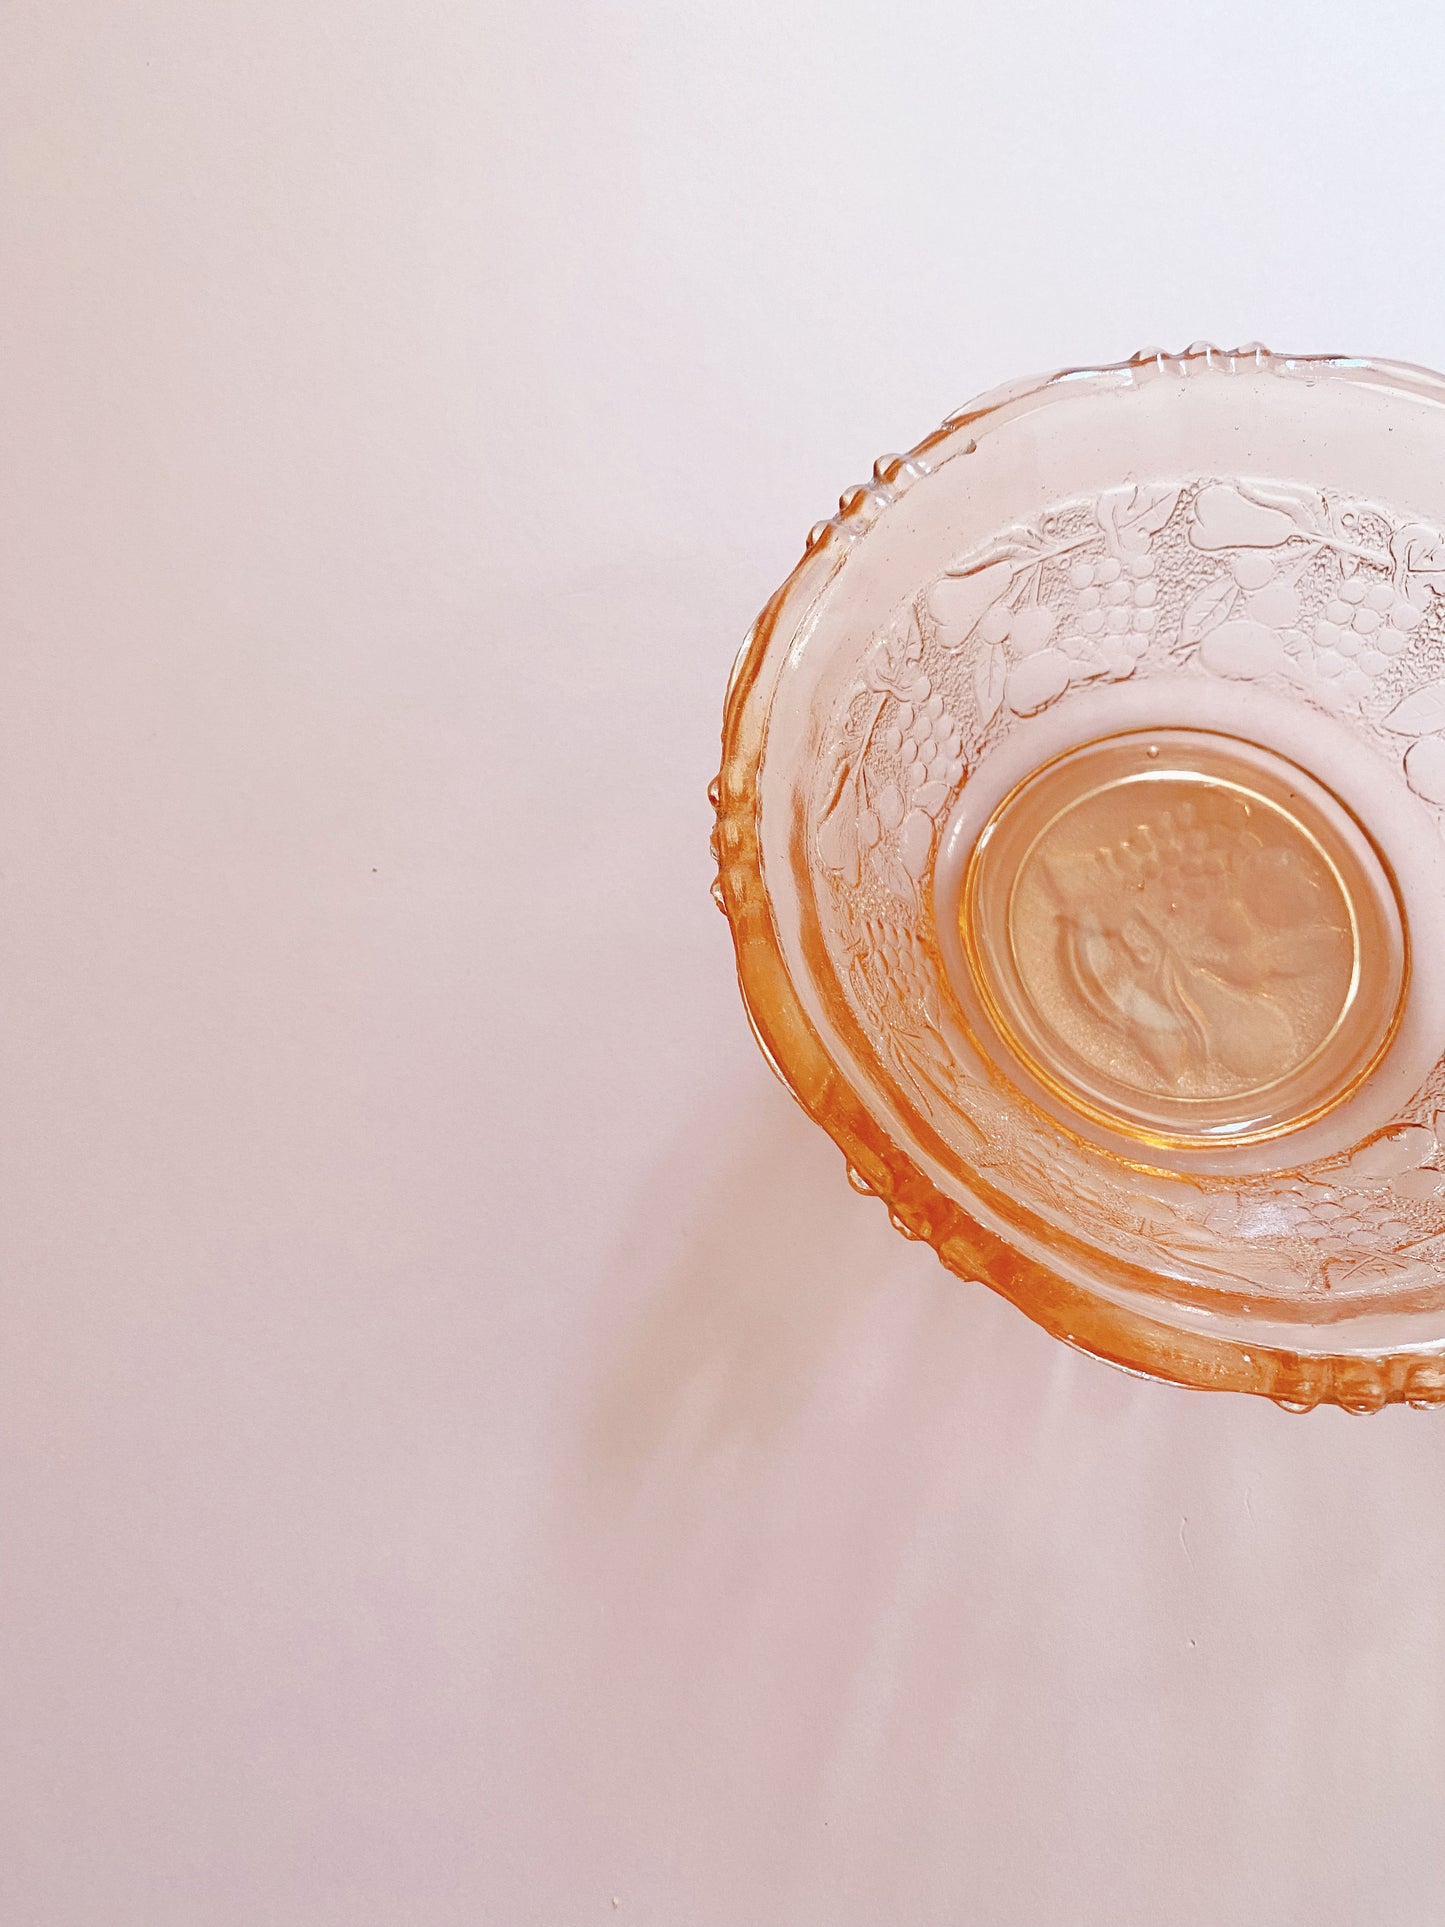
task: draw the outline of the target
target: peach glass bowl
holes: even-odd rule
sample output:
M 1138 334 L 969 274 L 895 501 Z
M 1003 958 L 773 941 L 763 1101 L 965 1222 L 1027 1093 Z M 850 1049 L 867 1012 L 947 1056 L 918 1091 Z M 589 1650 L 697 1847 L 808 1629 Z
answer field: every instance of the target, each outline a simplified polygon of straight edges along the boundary
M 1137 1372 L 1190 1385 L 1264 1393 L 1291 1408 L 1445 1402 L 1445 481 L 1445 377 L 1403 365 L 1198 347 L 1016 384 L 977 402 L 844 496 L 747 638 L 727 690 L 715 846 L 745 1006 L 768 1061 L 845 1154 L 849 1178 L 960 1276 L 983 1279 L 1068 1343 Z

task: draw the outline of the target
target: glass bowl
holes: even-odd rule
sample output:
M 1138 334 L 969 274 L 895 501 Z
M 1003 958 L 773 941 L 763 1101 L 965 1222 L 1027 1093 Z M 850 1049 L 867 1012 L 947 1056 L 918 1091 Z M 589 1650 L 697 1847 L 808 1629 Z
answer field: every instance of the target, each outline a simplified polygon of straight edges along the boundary
M 1445 1403 L 1445 426 L 1445 377 L 1405 365 L 1199 346 L 1016 384 L 976 402 L 844 496 L 746 639 L 727 692 L 714 850 L 747 1013 L 768 1061 L 844 1152 L 850 1180 L 959 1275 L 984 1280 L 1065 1341 L 1133 1371 L 1194 1386 L 1264 1393 L 1291 1409 Z

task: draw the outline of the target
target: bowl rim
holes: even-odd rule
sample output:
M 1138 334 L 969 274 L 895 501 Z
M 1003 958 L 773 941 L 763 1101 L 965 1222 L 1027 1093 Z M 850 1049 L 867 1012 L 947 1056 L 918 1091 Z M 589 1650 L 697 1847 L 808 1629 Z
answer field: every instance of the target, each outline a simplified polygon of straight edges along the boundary
M 1063 369 L 1009 383 L 965 405 L 905 454 L 880 457 L 868 482 L 843 490 L 837 514 L 814 525 L 800 559 L 749 630 L 732 668 L 725 696 L 720 771 L 707 791 L 716 815 L 711 847 L 718 867 L 711 891 L 729 922 L 743 1003 L 751 1029 L 768 1063 L 788 1090 L 842 1150 L 852 1188 L 882 1201 L 896 1230 L 929 1244 L 949 1272 L 988 1285 L 1062 1342 L 1135 1375 L 1197 1389 L 1229 1390 L 1266 1396 L 1291 1412 L 1331 1403 L 1351 1412 L 1376 1411 L 1388 1403 L 1445 1406 L 1445 1342 L 1366 1352 L 1287 1349 L 1208 1334 L 1113 1303 L 1010 1244 L 939 1189 L 886 1134 L 833 1063 L 794 986 L 776 929 L 763 870 L 758 789 L 773 685 L 783 660 L 774 643 L 837 576 L 854 545 L 915 481 L 976 446 L 977 437 L 1081 384 L 1127 391 L 1146 382 L 1259 374 L 1311 381 L 1327 378 L 1386 388 L 1445 406 L 1445 374 L 1407 363 L 1325 354 L 1283 357 L 1255 342 L 1231 351 L 1198 341 L 1178 355 L 1147 348 L 1117 363 Z

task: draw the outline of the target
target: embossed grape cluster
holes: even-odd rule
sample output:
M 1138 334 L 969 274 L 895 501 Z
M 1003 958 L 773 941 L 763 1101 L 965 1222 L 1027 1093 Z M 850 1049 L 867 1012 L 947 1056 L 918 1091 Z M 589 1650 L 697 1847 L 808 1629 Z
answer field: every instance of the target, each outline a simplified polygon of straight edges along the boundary
M 1314 628 L 1315 666 L 1325 678 L 1377 675 L 1409 645 L 1410 633 L 1422 619 L 1422 611 L 1389 580 L 1357 574 L 1343 579 Z
M 1214 826 L 1199 826 L 1193 804 L 1185 802 L 1175 810 L 1164 809 L 1155 823 L 1140 823 L 1115 849 L 1116 862 L 1143 882 L 1167 878 L 1191 881 L 1224 874 L 1238 853 L 1227 833 Z
M 902 765 L 901 784 L 907 802 L 932 814 L 946 799 L 963 775 L 963 730 L 927 677 L 919 674 L 908 687 L 905 697 L 898 699 L 893 720 L 883 734 L 884 746 L 899 756 Z
M 1113 676 L 1127 676 L 1148 648 L 1148 639 L 1158 620 L 1154 557 L 1146 552 L 1121 558 L 1111 554 L 1075 559 L 1068 572 L 1069 585 L 1076 593 L 1074 627 L 1091 642 L 1099 658 Z
M 888 983 L 906 1000 L 920 1005 L 925 1001 L 926 979 L 912 932 L 893 920 L 869 915 L 859 921 L 868 954 L 878 958 L 886 970 Z

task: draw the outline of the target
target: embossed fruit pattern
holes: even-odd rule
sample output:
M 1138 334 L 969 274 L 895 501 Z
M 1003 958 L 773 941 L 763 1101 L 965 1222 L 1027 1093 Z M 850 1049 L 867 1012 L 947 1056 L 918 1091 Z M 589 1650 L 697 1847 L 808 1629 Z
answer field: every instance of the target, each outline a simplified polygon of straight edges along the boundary
M 1286 1199 L 1274 1187 L 1162 1181 L 1151 1204 L 1112 1179 L 1109 1161 L 1041 1121 L 1022 1125 L 952 1019 L 932 929 L 929 887 L 937 832 L 971 769 L 1011 731 L 1079 687 L 1164 675 L 1261 683 L 1336 714 L 1401 763 L 1407 782 L 1445 828 L 1445 537 L 1374 504 L 1340 499 L 1277 481 L 1211 477 L 1131 486 L 1056 507 L 954 561 L 876 634 L 840 704 L 810 823 L 813 846 L 831 911 L 823 920 L 839 979 L 877 1053 L 972 1164 L 1035 1173 L 1036 1209 L 1057 1221 L 1084 1219 L 1126 1257 L 1171 1248 L 1190 1272 L 1272 1290 L 1342 1289 L 1381 1265 L 1422 1275 L 1445 1244 L 1445 1170 L 1436 1118 L 1445 1107 L 1445 1087 L 1427 1090 L 1375 1148 L 1304 1173 Z M 1085 977 L 1110 963 L 1079 954 Z
M 1189 800 L 1102 846 L 1060 844 L 1058 832 L 1041 846 L 1034 894 L 1048 898 L 1048 924 L 1060 934 L 1057 946 L 1040 942 L 1036 969 L 1052 949 L 1075 1010 L 1092 1018 L 1102 1068 L 1120 1041 L 1139 1054 L 1154 1074 L 1154 1088 L 1192 1095 L 1222 1095 L 1256 1088 L 1283 1075 L 1320 1040 L 1346 994 L 1353 958 L 1349 931 L 1327 869 L 1300 850 L 1266 846 L 1240 803 L 1206 799 L 1200 806 Z
M 892 893 L 911 905 L 916 900 L 915 887 L 927 869 L 937 817 L 956 792 L 965 771 L 962 729 L 922 665 L 925 641 L 915 622 L 898 633 L 883 636 L 871 652 L 858 693 L 868 712 L 855 744 L 845 732 L 835 744 L 831 790 L 816 837 L 822 863 L 853 888 L 869 860 Z M 870 756 L 876 745 L 888 761 L 881 774 Z

